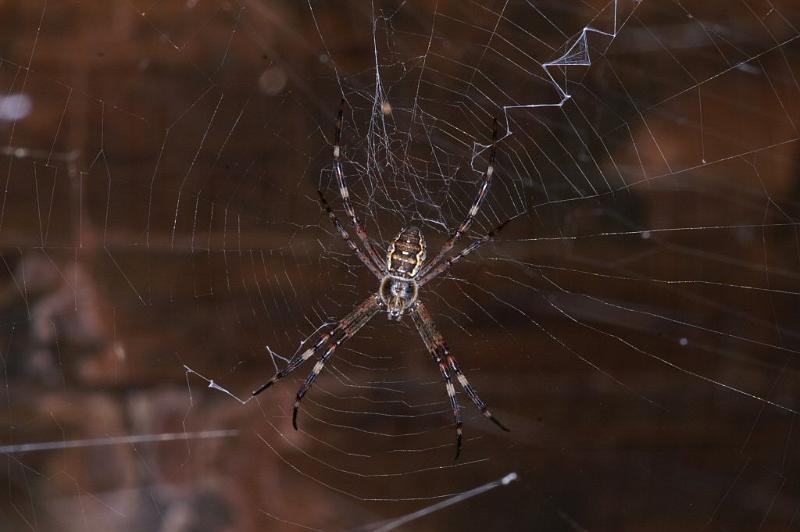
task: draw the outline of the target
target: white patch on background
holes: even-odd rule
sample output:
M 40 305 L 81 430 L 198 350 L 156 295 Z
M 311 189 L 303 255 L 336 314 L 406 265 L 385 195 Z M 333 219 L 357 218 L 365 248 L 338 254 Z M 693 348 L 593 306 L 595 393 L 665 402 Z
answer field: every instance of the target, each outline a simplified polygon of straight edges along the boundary
M 23 119 L 31 113 L 33 105 L 30 97 L 25 94 L 10 94 L 0 96 L 0 121 L 12 122 Z

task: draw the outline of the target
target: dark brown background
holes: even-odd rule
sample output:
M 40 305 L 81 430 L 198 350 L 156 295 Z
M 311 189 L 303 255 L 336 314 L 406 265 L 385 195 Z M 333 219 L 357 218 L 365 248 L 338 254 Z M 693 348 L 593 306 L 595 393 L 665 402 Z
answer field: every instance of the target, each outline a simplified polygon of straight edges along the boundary
M 559 102 L 540 65 L 560 57 L 588 23 L 611 32 L 613 10 L 601 2 L 362 2 L 219 1 L 0 2 L 0 93 L 29 95 L 33 111 L 22 120 L 0 122 L 0 243 L 2 254 L 0 297 L 0 444 L 4 445 L 0 530 L 148 530 L 177 531 L 356 529 L 409 513 L 515 471 L 519 481 L 408 524 L 418 530 L 785 530 L 800 528 L 796 416 L 798 401 L 798 201 L 797 158 L 799 9 L 790 2 L 622 2 L 617 17 L 626 22 L 615 38 L 589 33 L 592 65 L 549 70 L 574 97 L 564 106 L 502 111 L 502 106 Z M 479 174 L 468 170 L 474 142 L 487 142 L 492 115 L 502 122 L 496 183 L 471 237 L 517 214 L 499 239 L 422 292 L 472 382 L 512 432 L 503 434 L 478 417 L 464 396 L 466 439 L 462 459 L 453 463 L 453 431 L 442 383 L 408 320 L 396 327 L 380 316 L 342 349 L 304 402 L 299 434 L 290 429 L 291 396 L 309 368 L 244 406 L 184 368 L 184 364 L 241 398 L 275 371 L 264 345 L 286 356 L 323 321 L 339 318 L 375 289 L 375 282 L 344 246 L 316 205 L 316 189 L 323 186 L 342 217 L 336 186 L 329 187 L 333 117 L 342 94 L 347 98 L 345 148 L 355 205 L 382 247 L 406 223 L 419 223 L 434 250 L 468 209 Z M 184 441 L 113 444 L 117 436 L 197 433 L 229 429 L 228 436 Z M 369 128 L 375 94 L 376 45 L 389 135 Z M 20 444 L 96 439 L 73 448 L 23 453 Z M 389 153 L 373 140 L 390 139 Z

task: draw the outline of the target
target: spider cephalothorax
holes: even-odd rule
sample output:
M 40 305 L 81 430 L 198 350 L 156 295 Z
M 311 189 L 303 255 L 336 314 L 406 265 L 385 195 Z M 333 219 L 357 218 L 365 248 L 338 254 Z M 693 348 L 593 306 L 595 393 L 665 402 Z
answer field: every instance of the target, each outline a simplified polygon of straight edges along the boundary
M 457 434 L 456 459 L 460 454 L 462 439 L 462 418 L 453 382 L 454 378 L 481 413 L 504 430 L 508 430 L 495 418 L 470 384 L 435 325 L 429 312 L 418 296 L 421 288 L 488 240 L 505 225 L 507 221 L 451 256 L 447 256 L 457 241 L 469 228 L 485 198 L 493 175 L 497 129 L 495 125 L 487 169 L 483 175 L 477 196 L 463 221 L 434 257 L 426 263 L 426 243 L 419 228 L 412 226 L 403 228 L 388 248 L 385 260 L 381 259 L 373 243 L 368 237 L 349 200 L 349 192 L 340 160 L 341 152 L 340 142 L 343 111 L 343 106 L 338 115 L 334 149 L 334 167 L 344 208 L 363 246 L 363 250 L 354 242 L 327 202 L 322 192 L 318 190 L 321 205 L 349 247 L 380 282 L 378 292 L 371 295 L 308 348 L 297 354 L 271 379 L 253 392 L 255 396 L 296 369 L 305 361 L 316 355 L 320 356 L 311 373 L 297 393 L 293 411 L 293 426 L 297 429 L 297 416 L 300 403 L 338 346 L 354 335 L 380 311 L 385 311 L 390 320 L 399 321 L 405 312 L 409 313 L 425 346 L 442 375 L 455 421 Z
M 381 280 L 379 291 L 380 298 L 386 307 L 388 318 L 392 320 L 399 321 L 405 311 L 409 309 L 417 301 L 418 289 L 416 278 L 426 257 L 426 248 L 425 241 L 420 231 L 416 226 L 403 228 L 388 248 L 385 268 L 388 273 Z

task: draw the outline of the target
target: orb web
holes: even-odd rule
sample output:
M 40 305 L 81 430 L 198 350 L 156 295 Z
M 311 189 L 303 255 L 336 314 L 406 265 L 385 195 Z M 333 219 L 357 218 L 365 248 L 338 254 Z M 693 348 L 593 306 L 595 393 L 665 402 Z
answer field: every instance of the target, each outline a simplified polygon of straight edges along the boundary
M 798 10 L 788 2 L 533 2 L 197 2 L 165 3 L 112 1 L 95 10 L 69 1 L 0 8 L 12 37 L 0 53 L 0 240 L 3 244 L 2 396 L 5 474 L 4 521 L 35 530 L 202 530 L 451 528 L 640 529 L 652 526 L 779 530 L 797 526 L 797 464 L 793 454 L 798 354 L 797 99 Z M 469 380 L 511 433 L 500 432 L 459 392 L 466 427 L 462 456 L 454 462 L 455 430 L 444 384 L 410 319 L 390 324 L 382 313 L 339 348 L 301 405 L 296 432 L 292 427 L 292 403 L 314 360 L 253 399 L 250 394 L 378 289 L 378 282 L 349 249 L 316 201 L 320 189 L 355 240 L 333 168 L 334 118 L 343 100 L 342 161 L 351 201 L 375 248 L 383 251 L 403 226 L 420 226 L 432 257 L 470 211 L 486 168 L 495 119 L 498 125 L 497 156 L 491 189 L 456 251 L 502 225 L 502 231 L 419 292 Z

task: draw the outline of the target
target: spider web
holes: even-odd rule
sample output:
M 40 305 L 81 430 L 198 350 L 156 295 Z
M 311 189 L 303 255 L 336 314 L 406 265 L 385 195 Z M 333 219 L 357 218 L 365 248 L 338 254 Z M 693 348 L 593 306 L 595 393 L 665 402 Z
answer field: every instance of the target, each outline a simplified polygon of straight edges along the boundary
M 586 1 L 392 2 L 158 2 L 115 0 L 97 8 L 65 0 L 0 7 L 5 37 L 0 48 L 0 241 L 2 245 L 2 453 L 6 466 L 0 530 L 313 530 L 468 529 L 617 530 L 667 529 L 784 530 L 799 526 L 796 436 L 800 307 L 797 156 L 799 10 L 789 2 Z M 348 227 L 332 165 L 334 116 L 344 98 L 343 158 L 351 200 L 375 245 L 382 250 L 404 225 L 420 226 L 431 258 L 469 212 L 485 170 L 494 119 L 498 121 L 497 161 L 492 187 L 460 247 L 509 220 L 500 234 L 419 292 L 470 381 L 511 433 L 499 432 L 459 393 L 466 428 L 463 455 L 453 462 L 455 432 L 444 386 L 409 318 L 396 325 L 379 315 L 339 349 L 303 402 L 297 432 L 290 425 L 294 395 L 313 365 L 312 361 L 253 400 L 248 394 L 376 290 L 377 282 L 342 241 L 316 202 L 319 188 Z

